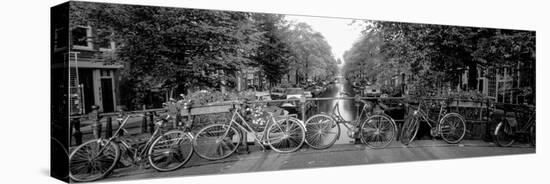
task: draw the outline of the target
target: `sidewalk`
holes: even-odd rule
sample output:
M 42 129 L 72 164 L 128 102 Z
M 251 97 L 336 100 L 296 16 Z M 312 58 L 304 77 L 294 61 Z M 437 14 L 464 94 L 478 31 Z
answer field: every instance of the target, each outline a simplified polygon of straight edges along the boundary
M 287 154 L 279 153 L 269 150 L 263 152 L 259 146 L 250 146 L 250 153 L 241 153 L 237 152 L 225 159 L 214 161 L 209 161 L 201 158 L 194 154 L 189 162 L 180 169 L 170 172 L 158 172 L 151 168 L 145 169 L 146 168 L 131 167 L 116 169 L 106 180 L 121 180 L 145 178 L 159 178 L 173 176 L 186 176 L 212 174 L 235 173 L 265 171 L 271 171 L 285 169 L 301 169 L 319 167 L 345 166 L 361 164 L 369 164 L 431 160 L 503 155 L 535 153 L 535 148 L 524 145 L 515 145 L 514 147 L 506 148 L 498 147 L 492 143 L 488 142 L 473 140 L 466 140 L 458 144 L 448 144 L 440 140 L 419 140 L 412 142 L 407 148 L 398 142 L 393 142 L 389 147 L 382 149 L 372 149 L 360 144 L 337 144 L 328 149 L 322 150 L 316 150 L 304 146 L 296 152 Z

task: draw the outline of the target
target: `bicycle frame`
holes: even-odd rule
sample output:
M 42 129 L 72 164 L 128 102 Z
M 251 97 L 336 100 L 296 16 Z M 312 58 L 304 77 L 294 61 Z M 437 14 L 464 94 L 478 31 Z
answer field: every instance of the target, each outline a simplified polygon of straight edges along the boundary
M 441 106 L 439 111 L 437 121 L 429 118 L 429 116 L 422 108 L 423 102 L 420 102 L 420 103 L 417 107 L 413 112 L 413 116 L 416 117 L 420 117 L 431 127 L 429 128 L 433 128 L 435 126 L 433 125 L 434 123 L 437 128 L 439 125 L 439 123 L 438 123 L 445 114 L 444 107 L 445 106 Z M 436 129 L 439 131 L 439 128 Z
M 531 127 L 534 126 L 536 121 L 535 122 L 536 112 L 535 110 L 530 110 L 531 112 L 529 114 L 529 120 L 528 118 L 527 123 L 522 123 L 522 125 L 518 127 L 519 126 L 514 127 L 514 128 L 516 131 L 513 132 L 518 132 L 523 133 L 528 132 Z M 519 112 L 515 112 L 515 117 L 520 117 L 519 114 Z
M 157 137 L 160 131 L 160 127 L 156 126 L 154 131 L 151 136 L 145 144 L 144 146 L 138 154 L 139 149 L 134 147 L 126 142 L 126 139 L 122 138 L 120 138 L 119 133 L 124 130 L 125 125 L 127 124 L 130 117 L 139 117 L 137 116 L 133 116 L 129 115 L 124 118 L 123 121 L 120 126 L 110 138 L 108 138 L 106 144 L 108 144 L 112 141 L 113 141 L 118 144 L 124 146 L 125 150 L 131 152 L 133 156 L 131 157 L 133 161 L 133 164 L 135 164 L 136 160 L 141 160 L 137 158 L 142 158 L 149 155 L 146 155 L 147 148 L 152 145 L 151 144 L 155 137 Z M 106 148 L 103 148 L 99 151 L 101 152 Z
M 348 131 L 352 131 L 354 128 L 354 126 L 358 126 L 358 121 L 359 123 L 362 118 L 366 118 L 369 116 L 363 117 L 363 114 L 366 114 L 366 106 L 364 106 L 359 114 L 357 114 L 354 120 L 350 121 L 345 120 L 342 116 L 339 109 L 339 102 L 336 102 L 336 103 L 332 109 L 330 116 L 335 120 L 337 124 L 343 124 L 346 129 L 348 129 Z
M 520 130 L 520 131 L 525 132 L 526 132 L 533 126 L 534 126 L 536 121 L 535 120 L 536 114 L 534 110 L 533 113 L 530 113 L 531 117 L 529 118 L 527 122 Z
M 229 127 L 235 125 L 240 129 L 245 132 L 253 135 L 253 139 L 265 150 L 265 146 L 262 143 L 266 137 L 266 136 L 268 129 L 267 127 L 271 125 L 273 123 L 277 124 L 281 130 L 283 130 L 282 129 L 277 122 L 274 117 L 273 114 L 269 113 L 269 119 L 263 132 L 256 132 L 249 124 L 245 119 L 238 111 L 241 108 L 235 108 L 231 119 L 229 125 Z M 236 121 L 236 118 L 238 118 L 243 122 L 244 126 L 240 124 Z M 228 128 L 227 130 L 222 137 L 226 136 L 230 129 Z M 258 136 L 259 133 L 262 133 L 261 137 Z
M 536 110 L 532 107 L 526 107 L 529 109 L 525 109 L 521 106 L 516 106 L 521 108 L 512 107 L 514 113 L 513 120 L 507 118 L 512 118 L 506 113 L 504 113 L 503 117 L 496 117 L 499 121 L 495 129 L 493 134 L 495 137 L 495 143 L 499 146 L 507 147 L 512 145 L 517 139 L 528 138 L 523 136 L 529 136 L 528 139 L 531 145 L 535 146 L 535 136 L 536 132 L 533 132 L 536 125 Z

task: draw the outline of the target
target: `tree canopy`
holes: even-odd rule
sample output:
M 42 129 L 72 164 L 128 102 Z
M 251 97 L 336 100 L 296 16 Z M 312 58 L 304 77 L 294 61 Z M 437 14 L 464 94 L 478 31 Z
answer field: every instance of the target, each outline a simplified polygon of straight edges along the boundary
M 305 23 L 287 23 L 283 15 L 192 9 L 81 2 L 71 2 L 71 26 L 90 25 L 99 35 L 103 32 L 113 32 L 112 36 L 93 40 L 110 39 L 117 43 L 116 52 L 106 59 L 112 62 L 123 64 L 121 87 L 121 97 L 130 107 L 141 105 L 145 96 L 151 89 L 161 87 L 180 91 L 194 87 L 217 87 L 224 81 L 229 87 L 236 82 L 235 73 L 247 67 L 258 67 L 264 72 L 269 83 L 279 83 L 282 76 L 293 69 L 298 69 L 301 80 L 310 77 L 319 77 L 326 78 L 336 73 L 336 62 L 327 43 L 321 34 L 314 31 Z
M 455 82 L 469 68 L 469 85 L 465 90 L 477 88 L 477 68 L 488 69 L 496 69 L 513 66 L 520 65 L 522 69 L 530 72 L 523 72 L 520 87 L 534 89 L 534 73 L 535 57 L 535 33 L 531 31 L 511 30 L 453 26 L 443 25 L 421 24 L 375 21 L 366 21 L 366 26 L 363 32 L 363 37 L 355 43 L 351 49 L 347 51 L 345 56 L 346 64 L 345 68 L 352 74 L 363 66 L 364 72 L 369 80 L 374 80 L 404 73 L 409 74 L 415 78 L 411 81 L 417 86 L 425 89 L 437 88 L 437 84 L 445 82 Z

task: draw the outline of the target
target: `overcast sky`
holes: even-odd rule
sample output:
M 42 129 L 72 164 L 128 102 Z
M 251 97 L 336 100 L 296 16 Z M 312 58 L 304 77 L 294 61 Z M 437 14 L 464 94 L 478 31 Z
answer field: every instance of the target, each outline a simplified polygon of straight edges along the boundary
M 337 60 L 339 57 L 344 63 L 343 56 L 344 52 L 350 49 L 355 40 L 359 38 L 361 34 L 360 33 L 363 27 L 357 23 L 350 25 L 353 19 L 331 18 L 314 17 L 304 16 L 295 16 L 287 15 L 286 19 L 290 21 L 302 22 L 306 23 L 312 27 L 316 31 L 320 32 L 325 38 L 332 49 L 332 51 Z

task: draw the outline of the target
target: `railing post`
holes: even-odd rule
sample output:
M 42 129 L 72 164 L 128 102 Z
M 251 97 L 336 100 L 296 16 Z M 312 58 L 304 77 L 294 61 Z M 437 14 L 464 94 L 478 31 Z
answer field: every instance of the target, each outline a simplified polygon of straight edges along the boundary
M 250 153 L 248 144 L 247 139 L 247 132 L 245 131 L 243 131 L 242 135 L 241 144 L 242 146 L 240 150 L 241 153 L 249 154 Z
M 80 118 L 73 118 L 71 121 L 72 128 L 74 128 L 74 130 L 73 134 L 72 134 L 75 139 L 75 144 L 78 145 L 82 144 L 82 133 L 80 129 Z
M 460 112 L 459 109 L 459 102 L 460 104 L 459 99 L 456 99 L 456 112 L 459 113 Z
M 106 125 L 105 136 L 107 137 L 111 137 L 112 135 L 112 118 L 111 116 L 107 116 L 106 119 Z
M 102 126 L 100 121 L 99 106 L 93 105 L 92 108 L 92 112 L 89 113 L 89 119 L 93 121 L 95 121 L 94 122 L 91 127 L 92 127 L 93 134 L 95 138 L 100 138 L 101 136 L 101 134 Z
M 319 111 L 320 108 L 319 109 L 320 102 L 321 101 L 317 100 L 315 101 L 316 107 L 316 109 L 315 114 L 319 114 L 320 113 L 320 109 Z
M 300 99 L 301 111 L 302 118 L 301 116 L 302 122 L 305 122 L 306 120 L 306 106 L 305 108 L 306 102 L 305 104 L 306 100 L 305 95 L 302 95 Z
M 178 114 L 180 114 L 180 112 L 177 112 L 175 115 L 175 121 L 173 121 L 172 126 L 173 129 L 177 128 L 180 121 L 181 123 L 183 120 L 182 116 Z
M 119 111 L 118 115 L 117 116 L 117 123 L 118 127 L 121 127 L 122 126 L 123 116 L 122 111 Z M 118 136 L 123 136 L 124 134 L 124 132 L 122 131 L 120 131 Z
M 248 154 L 250 153 L 247 140 L 248 140 L 247 138 L 247 134 L 249 134 L 245 131 L 242 131 L 242 137 L 240 141 L 241 141 L 241 147 L 239 152 L 242 153 Z M 230 117 L 225 117 L 228 118 Z M 235 105 L 234 106 L 235 108 Z
M 147 131 L 147 115 L 149 115 L 145 112 L 143 117 L 142 120 L 141 129 L 141 133 L 146 133 Z
M 489 99 L 488 99 L 486 100 L 485 101 L 485 113 L 483 114 L 486 126 L 485 129 L 485 135 L 484 140 L 488 142 L 491 141 L 492 141 L 492 130 L 491 132 L 494 122 L 493 117 L 491 117 L 494 109 L 491 109 L 490 104 L 491 106 Z
M 149 112 L 149 119 L 150 121 L 148 125 L 149 127 L 149 131 L 151 134 L 154 133 L 154 125 L 155 127 L 154 122 L 155 124 L 154 119 L 154 112 Z

